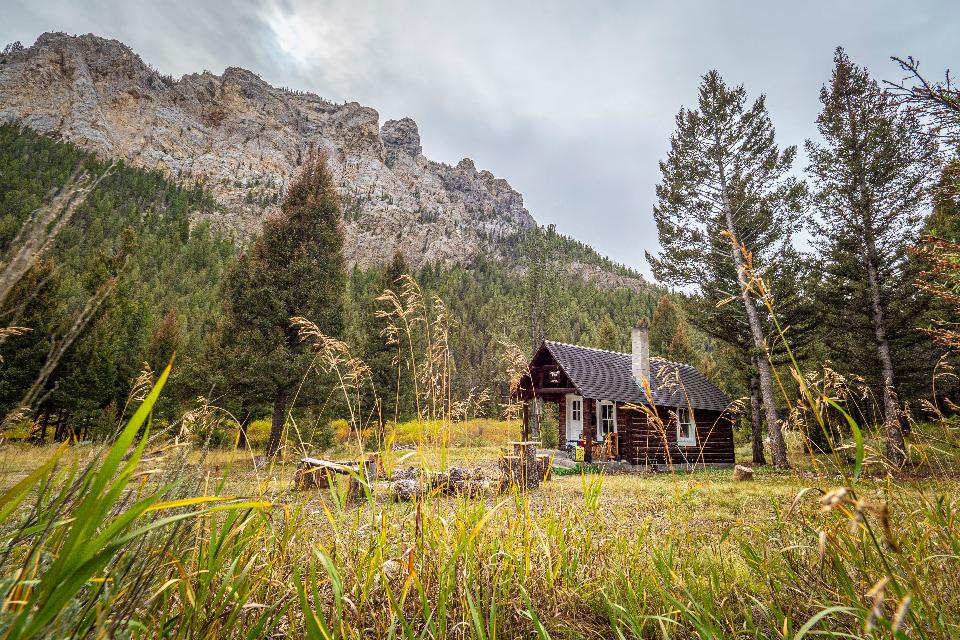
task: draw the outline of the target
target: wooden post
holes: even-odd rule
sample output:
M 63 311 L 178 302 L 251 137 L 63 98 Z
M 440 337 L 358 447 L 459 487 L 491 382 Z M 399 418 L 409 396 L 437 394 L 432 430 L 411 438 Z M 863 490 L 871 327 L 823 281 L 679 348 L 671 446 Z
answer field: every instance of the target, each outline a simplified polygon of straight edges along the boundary
M 533 405 L 530 417 L 530 427 L 527 435 L 524 439 L 528 438 L 534 441 L 538 441 L 541 439 L 540 428 L 540 417 L 542 413 L 542 400 L 536 397 L 534 397 L 532 401 Z
M 513 445 L 513 455 L 501 457 L 501 470 L 505 485 L 516 484 L 523 490 L 532 489 L 538 487 L 542 478 L 537 455 L 537 442 L 524 441 L 507 443 Z
M 526 400 L 524 400 L 522 410 L 522 426 L 521 441 L 529 441 L 529 417 L 530 419 L 529 402 Z
M 594 429 L 593 422 L 594 400 L 585 398 L 583 400 L 582 414 L 583 430 L 585 444 L 584 459 L 588 464 L 593 462 L 592 455 L 592 448 L 594 440 Z

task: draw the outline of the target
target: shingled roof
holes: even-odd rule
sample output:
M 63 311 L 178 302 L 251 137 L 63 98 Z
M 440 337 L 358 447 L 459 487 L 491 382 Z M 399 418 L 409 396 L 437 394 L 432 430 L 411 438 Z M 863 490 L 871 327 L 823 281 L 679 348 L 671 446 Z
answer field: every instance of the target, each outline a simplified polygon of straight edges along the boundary
M 544 340 L 542 347 L 548 350 L 583 396 L 587 398 L 641 404 L 649 404 L 648 398 L 632 375 L 632 354 L 615 352 Z M 654 405 L 669 407 L 689 407 L 696 409 L 723 411 L 729 407 L 730 399 L 691 365 L 677 363 L 658 358 L 650 358 L 651 378 L 650 382 Z

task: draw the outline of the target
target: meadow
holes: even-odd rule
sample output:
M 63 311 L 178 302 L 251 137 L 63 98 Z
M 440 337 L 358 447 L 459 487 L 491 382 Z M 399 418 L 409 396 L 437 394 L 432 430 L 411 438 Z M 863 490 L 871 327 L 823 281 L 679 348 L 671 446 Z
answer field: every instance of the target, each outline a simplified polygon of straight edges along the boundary
M 396 503 L 388 481 L 372 482 L 360 500 L 348 501 L 342 489 L 295 491 L 291 484 L 298 454 L 289 448 L 262 468 L 253 449 L 212 449 L 149 434 L 146 399 L 113 446 L 4 446 L 0 454 L 3 536 L 1 637 L 102 637 L 515 638 L 794 638 L 812 637 L 955 638 L 960 634 L 960 478 L 952 466 L 959 435 L 950 423 L 920 426 L 929 449 L 912 451 L 918 462 L 908 473 L 887 474 L 867 433 L 861 476 L 853 479 L 817 468 L 796 438 L 791 437 L 792 472 L 759 467 L 752 482 L 733 482 L 730 470 L 624 475 L 581 473 L 555 477 L 527 495 L 514 490 L 469 498 L 430 492 L 417 502 Z M 498 447 L 517 424 L 489 420 L 464 446 L 422 445 L 385 452 L 388 473 L 404 467 L 481 466 L 493 473 Z M 737 454 L 746 459 L 748 443 Z

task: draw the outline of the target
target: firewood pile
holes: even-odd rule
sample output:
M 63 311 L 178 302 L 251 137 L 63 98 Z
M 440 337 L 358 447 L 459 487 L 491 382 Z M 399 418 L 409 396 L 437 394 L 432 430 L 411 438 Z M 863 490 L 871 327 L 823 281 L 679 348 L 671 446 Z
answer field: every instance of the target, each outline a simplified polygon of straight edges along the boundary
M 448 472 L 427 472 L 418 468 L 413 467 L 405 469 L 401 469 L 394 472 L 393 481 L 394 494 L 397 501 L 408 501 L 415 500 L 423 496 L 425 492 L 431 491 L 446 495 L 461 495 L 474 496 L 483 495 L 489 486 L 489 482 L 481 468 L 469 469 L 458 467 L 452 467 Z

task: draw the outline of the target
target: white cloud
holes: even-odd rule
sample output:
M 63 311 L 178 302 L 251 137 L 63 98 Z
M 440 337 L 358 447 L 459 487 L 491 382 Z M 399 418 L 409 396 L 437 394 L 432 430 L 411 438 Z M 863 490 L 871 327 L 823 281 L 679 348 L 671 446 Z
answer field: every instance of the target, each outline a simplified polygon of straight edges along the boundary
M 410 116 L 419 123 L 426 155 L 451 163 L 467 155 L 523 191 L 528 207 L 536 218 L 593 245 L 602 253 L 646 270 L 643 252 L 658 247 L 651 212 L 658 172 L 680 104 L 693 104 L 700 74 L 715 66 L 729 82 L 744 82 L 751 97 L 765 91 L 781 144 L 799 144 L 816 133 L 817 91 L 829 73 L 833 49 L 838 43 L 881 78 L 897 75 L 887 56 L 913 54 L 933 73 L 956 62 L 956 25 L 960 20 L 960 4 L 947 0 L 915 6 L 893 0 L 857 0 L 833 5 L 695 1 L 656 3 L 511 2 L 503 0 L 397 2 L 393 0 L 229 0 L 206 3 L 193 0 L 148 1 L 6 0 L 0 40 L 30 42 L 43 31 L 92 32 L 123 40 L 161 71 L 176 74 L 235 66 L 247 67 L 274 84 L 312 91 L 336 101 L 355 100 L 378 109 L 383 119 Z

